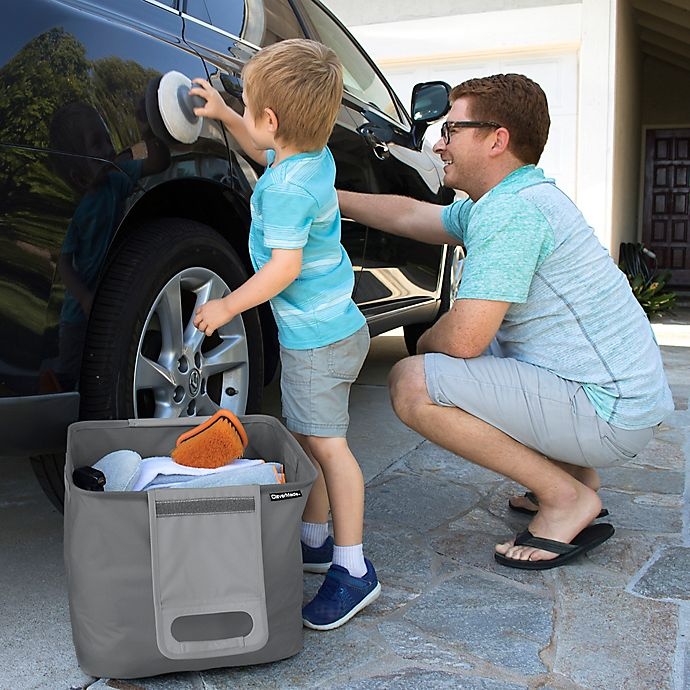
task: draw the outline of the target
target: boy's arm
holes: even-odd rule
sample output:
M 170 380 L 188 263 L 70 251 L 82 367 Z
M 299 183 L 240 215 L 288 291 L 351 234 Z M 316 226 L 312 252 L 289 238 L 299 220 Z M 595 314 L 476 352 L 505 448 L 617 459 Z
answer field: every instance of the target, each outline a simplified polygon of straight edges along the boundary
M 197 309 L 194 320 L 194 326 L 208 336 L 242 312 L 257 306 L 280 293 L 298 277 L 302 266 L 302 249 L 272 249 L 271 258 L 262 268 L 241 286 L 223 298 L 209 301 Z
M 201 117 L 206 117 L 221 121 L 246 154 L 259 164 L 265 166 L 267 162 L 265 150 L 257 149 L 247 131 L 242 117 L 224 102 L 219 92 L 207 81 L 199 77 L 193 80 L 193 86 L 190 90 L 190 95 L 200 96 L 206 100 L 206 105 L 194 109 L 194 114 Z

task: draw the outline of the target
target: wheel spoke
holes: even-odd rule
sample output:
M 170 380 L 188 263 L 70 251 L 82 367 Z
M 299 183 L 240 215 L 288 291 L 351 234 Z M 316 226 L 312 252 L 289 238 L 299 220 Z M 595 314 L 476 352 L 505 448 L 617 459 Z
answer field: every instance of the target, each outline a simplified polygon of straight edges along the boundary
M 172 390 L 176 385 L 173 374 L 170 370 L 140 353 L 137 357 L 135 387 L 135 391 L 151 389 L 155 390 L 160 389 Z
M 198 397 L 196 401 L 197 405 L 197 415 L 202 416 L 209 416 L 214 414 L 219 408 L 218 404 L 216 404 L 208 395 L 204 394 Z
M 204 375 L 209 377 L 215 374 L 234 369 L 246 364 L 246 341 L 242 336 L 236 335 L 221 335 L 222 343 L 210 351 L 205 354 L 204 369 Z
M 162 351 L 164 356 L 169 355 L 173 357 L 182 352 L 183 346 L 183 334 L 182 313 L 180 279 L 178 278 L 168 284 L 160 296 L 155 310 L 159 317 L 162 343 Z
M 228 292 L 226 286 L 214 276 L 206 280 L 194 289 L 196 296 L 195 304 L 188 323 L 186 324 L 183 335 L 184 341 L 193 351 L 197 351 L 200 347 L 205 337 L 205 335 L 195 327 L 193 322 L 198 308 L 210 300 L 223 297 Z
M 155 406 L 155 418 L 162 419 L 174 419 L 183 416 L 179 407 L 178 406 L 174 406 L 167 400 L 162 402 L 157 400 Z
M 196 352 L 200 349 L 205 338 L 205 334 L 194 326 L 193 322 L 194 312 L 189 322 L 185 328 L 184 337 L 185 344 L 193 351 Z

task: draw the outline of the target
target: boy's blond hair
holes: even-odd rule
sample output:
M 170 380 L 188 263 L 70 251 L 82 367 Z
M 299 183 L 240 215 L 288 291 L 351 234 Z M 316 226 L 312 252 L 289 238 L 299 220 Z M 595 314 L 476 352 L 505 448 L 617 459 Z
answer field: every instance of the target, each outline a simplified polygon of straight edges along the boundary
M 325 147 L 335 124 L 341 102 L 343 89 L 342 64 L 333 51 L 322 44 L 309 39 L 288 39 L 272 45 L 261 50 L 246 64 L 242 72 L 248 104 L 257 119 L 263 114 L 265 108 L 269 108 L 276 114 L 278 121 L 277 140 L 306 151 L 318 150 Z

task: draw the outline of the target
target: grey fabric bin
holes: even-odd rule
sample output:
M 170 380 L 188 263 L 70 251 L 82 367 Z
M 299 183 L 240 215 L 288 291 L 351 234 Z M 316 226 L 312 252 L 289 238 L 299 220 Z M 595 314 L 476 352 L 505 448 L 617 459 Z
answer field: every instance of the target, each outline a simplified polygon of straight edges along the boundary
M 245 455 L 284 463 L 287 484 L 196 489 L 158 489 L 147 492 L 88 492 L 73 486 L 72 469 L 93 464 L 113 449 L 135 449 L 142 457 L 169 454 L 178 435 L 198 425 L 204 419 L 84 421 L 72 424 L 68 429 L 65 483 L 64 550 L 73 638 L 79 664 L 86 673 L 97 677 L 135 678 L 173 672 L 264 663 L 292 656 L 302 649 L 303 637 L 301 615 L 303 580 L 299 540 L 301 515 L 317 471 L 287 429 L 271 416 L 251 415 L 241 418 L 250 441 Z

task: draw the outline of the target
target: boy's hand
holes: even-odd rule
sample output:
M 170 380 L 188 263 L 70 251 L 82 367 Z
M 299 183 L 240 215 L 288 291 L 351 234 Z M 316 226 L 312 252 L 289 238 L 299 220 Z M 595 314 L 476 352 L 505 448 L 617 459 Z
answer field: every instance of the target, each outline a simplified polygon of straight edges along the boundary
M 194 108 L 194 114 L 198 116 L 217 120 L 223 123 L 243 151 L 251 158 L 262 166 L 266 166 L 266 151 L 258 148 L 248 132 L 242 116 L 231 107 L 226 104 L 221 95 L 209 82 L 201 78 L 194 78 L 192 87 L 189 92 L 191 96 L 199 96 L 207 101 L 203 107 Z
M 232 313 L 223 299 L 215 299 L 203 304 L 196 312 L 193 323 L 196 328 L 201 331 L 207 336 L 211 336 L 215 330 L 232 320 L 236 314 Z
M 218 120 L 222 120 L 224 115 L 228 109 L 228 105 L 224 102 L 220 93 L 205 80 L 200 78 L 192 79 L 193 85 L 190 91 L 190 95 L 200 96 L 206 100 L 206 104 L 200 107 L 194 108 L 194 115 L 201 117 L 205 117 Z

